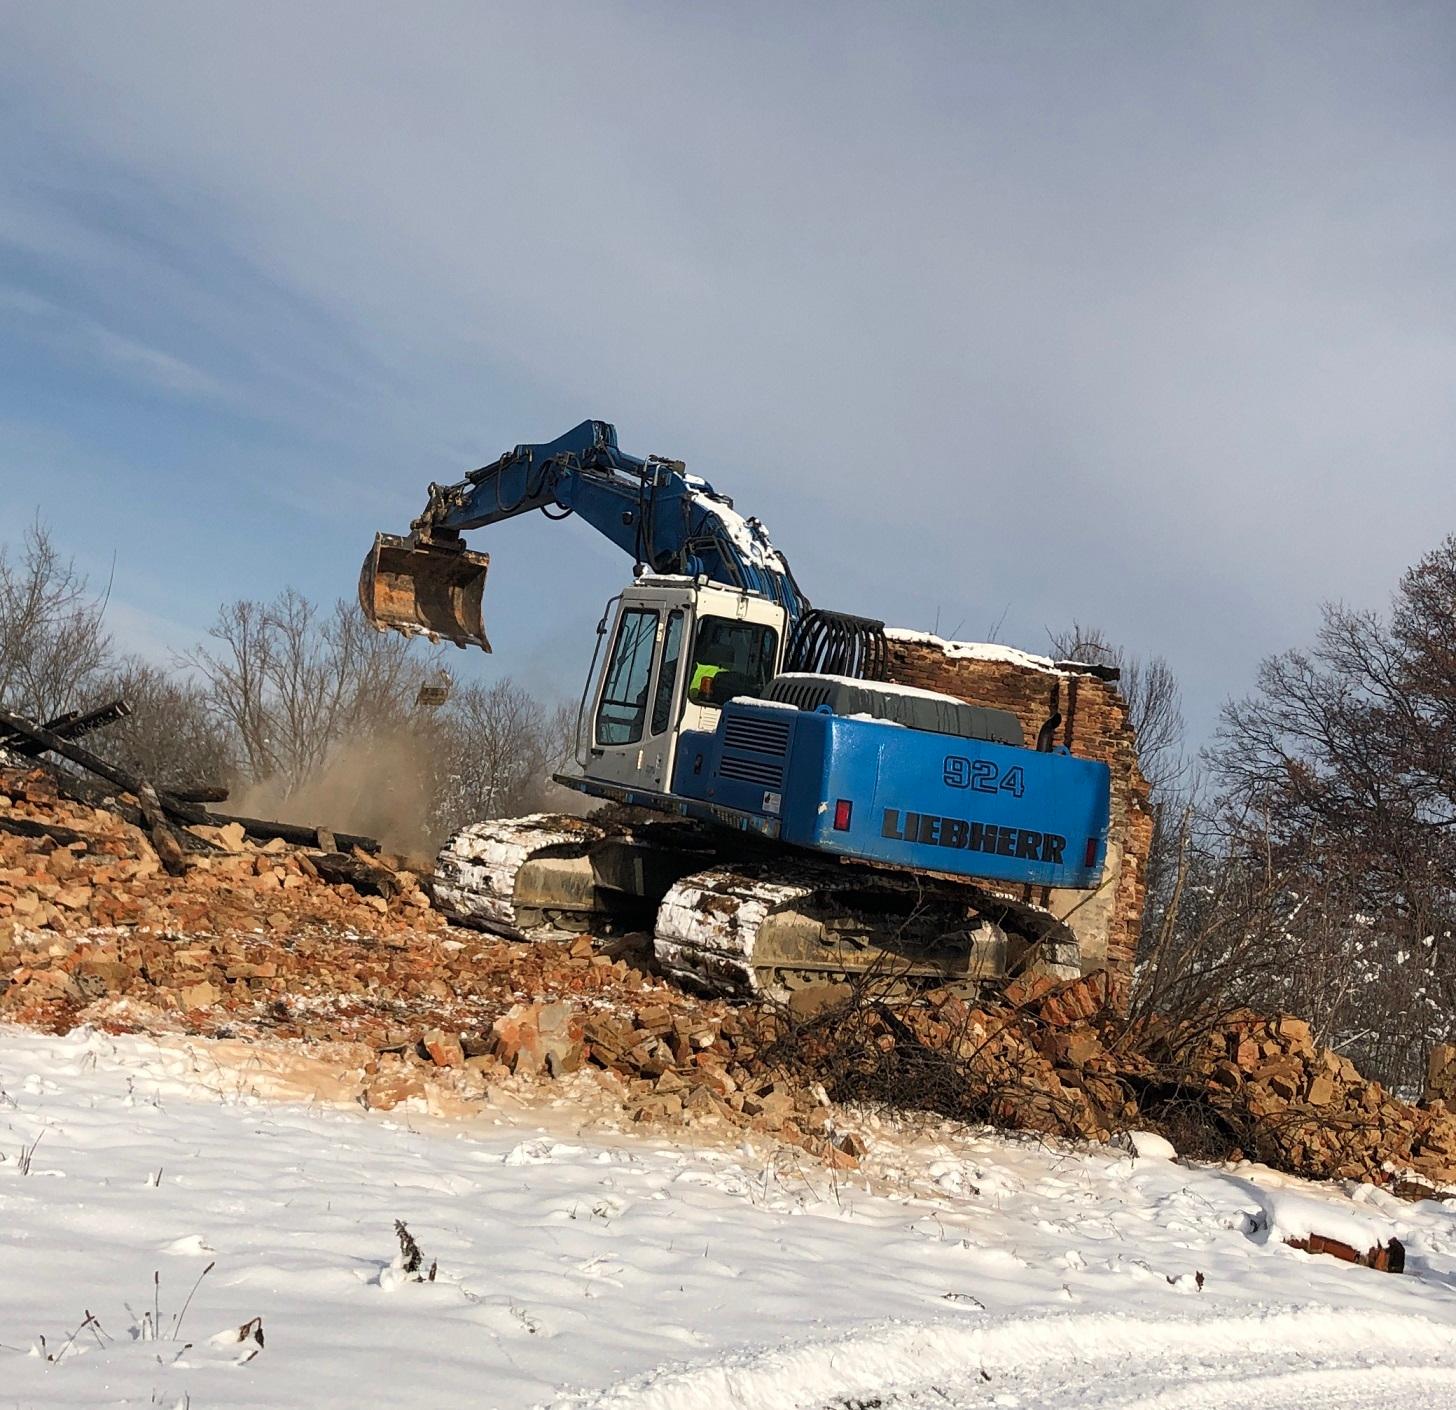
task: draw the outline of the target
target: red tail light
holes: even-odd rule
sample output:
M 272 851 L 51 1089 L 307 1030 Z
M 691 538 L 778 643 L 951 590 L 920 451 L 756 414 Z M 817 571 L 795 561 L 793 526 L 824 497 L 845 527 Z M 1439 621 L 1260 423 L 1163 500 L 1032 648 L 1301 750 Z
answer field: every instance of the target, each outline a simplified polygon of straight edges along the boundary
M 1099 843 L 1097 837 L 1087 839 L 1085 851 L 1085 857 L 1084 866 L 1089 867 L 1094 865 L 1096 861 Z
M 843 831 L 848 831 L 851 825 L 852 809 L 852 800 L 838 799 L 835 805 L 833 823 L 834 830 Z

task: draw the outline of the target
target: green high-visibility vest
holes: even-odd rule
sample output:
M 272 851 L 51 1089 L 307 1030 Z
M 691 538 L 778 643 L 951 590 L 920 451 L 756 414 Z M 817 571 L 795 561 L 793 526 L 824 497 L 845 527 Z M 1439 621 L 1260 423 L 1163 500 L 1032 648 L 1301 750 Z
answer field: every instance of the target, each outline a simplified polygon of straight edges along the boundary
M 690 683 L 690 694 L 695 698 L 701 697 L 702 693 L 703 682 L 713 679 L 719 674 L 723 667 L 715 665 L 697 665 Z

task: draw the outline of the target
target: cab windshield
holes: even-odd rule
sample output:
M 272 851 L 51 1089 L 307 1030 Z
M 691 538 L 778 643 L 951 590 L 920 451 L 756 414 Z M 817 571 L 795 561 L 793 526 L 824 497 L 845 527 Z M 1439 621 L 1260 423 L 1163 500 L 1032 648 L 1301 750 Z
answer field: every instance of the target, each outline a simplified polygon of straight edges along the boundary
M 647 708 L 647 695 L 660 614 L 651 609 L 630 609 L 622 612 L 607 670 L 596 720 L 596 743 L 606 746 L 636 743 L 642 738 Z
M 735 696 L 759 695 L 775 673 L 778 633 L 772 626 L 717 617 L 707 616 L 700 619 L 694 645 L 688 697 L 697 706 L 719 706 Z

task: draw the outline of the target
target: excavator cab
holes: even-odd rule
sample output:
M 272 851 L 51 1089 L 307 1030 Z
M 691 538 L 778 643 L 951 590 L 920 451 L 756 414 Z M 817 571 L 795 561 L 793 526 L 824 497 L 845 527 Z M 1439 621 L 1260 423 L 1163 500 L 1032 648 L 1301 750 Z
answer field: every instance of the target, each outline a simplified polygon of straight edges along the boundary
M 482 599 L 490 555 L 466 549 L 460 539 L 428 539 L 379 533 L 361 569 L 358 594 L 365 619 L 378 630 L 395 629 L 407 635 L 426 635 L 433 641 L 445 638 L 461 648 L 472 645 L 491 651 L 483 626 Z
M 678 735 L 684 730 L 712 730 L 723 704 L 736 695 L 757 695 L 777 673 L 783 654 L 785 615 L 781 607 L 755 594 L 681 578 L 644 575 L 620 596 L 605 658 L 589 695 L 578 738 L 578 760 L 587 778 L 659 794 L 669 789 Z

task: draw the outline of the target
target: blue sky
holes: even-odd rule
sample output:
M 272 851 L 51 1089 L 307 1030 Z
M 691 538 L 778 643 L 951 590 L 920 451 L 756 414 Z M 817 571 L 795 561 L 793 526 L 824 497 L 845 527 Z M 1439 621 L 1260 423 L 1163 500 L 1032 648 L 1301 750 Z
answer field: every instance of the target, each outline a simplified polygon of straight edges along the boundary
M 220 601 L 295 585 L 320 600 L 349 594 L 374 529 L 404 529 L 432 479 L 451 480 L 519 440 L 549 439 L 588 415 L 615 421 L 625 449 L 679 456 L 767 522 L 816 604 L 1044 648 L 1047 629 L 1077 617 L 1179 671 L 1198 733 L 1264 654 L 1307 638 L 1322 597 L 1379 605 L 1403 567 L 1455 526 L 1456 218 L 1452 10 L 1446 5 L 864 5 L 31 5 L 0 0 L 0 489 L 9 529 L 38 510 L 97 580 L 112 579 L 112 628 L 125 646 L 160 655 L 200 638 Z M 531 517 L 476 536 L 493 557 L 486 616 L 497 654 L 471 668 L 574 694 L 600 607 L 631 566 L 581 525 Z

